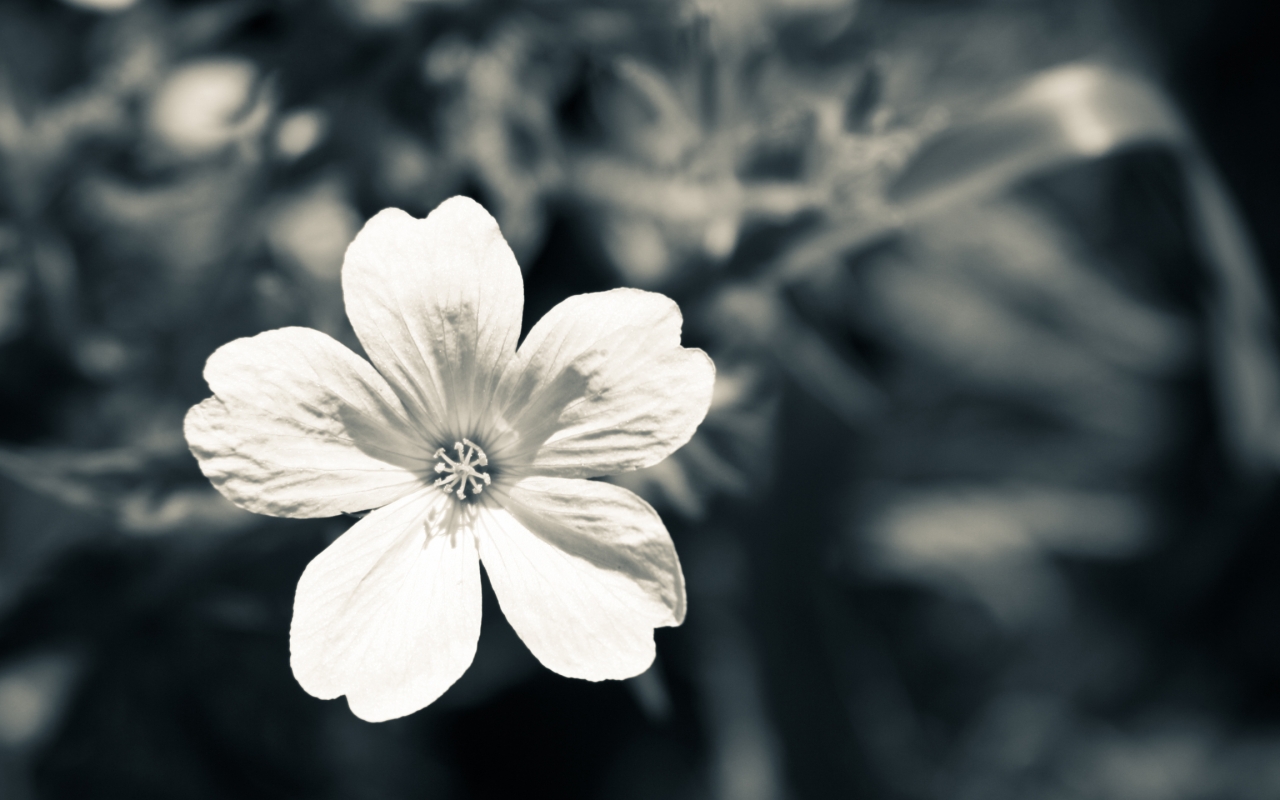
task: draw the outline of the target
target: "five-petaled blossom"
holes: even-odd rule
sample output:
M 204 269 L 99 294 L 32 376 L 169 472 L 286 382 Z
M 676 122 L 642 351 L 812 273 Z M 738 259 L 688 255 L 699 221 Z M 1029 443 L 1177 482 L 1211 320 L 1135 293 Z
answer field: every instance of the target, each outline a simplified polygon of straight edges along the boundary
M 371 364 L 319 330 L 289 327 L 230 342 L 210 356 L 204 374 L 214 395 L 190 410 L 185 435 L 205 475 L 231 501 L 254 512 L 287 517 L 321 517 L 372 509 L 307 566 L 297 586 L 290 639 L 292 672 L 306 692 L 325 699 L 346 695 L 353 713 L 371 722 L 401 717 L 434 702 L 473 661 L 481 626 L 481 561 L 506 618 L 539 661 L 561 675 L 592 680 L 628 678 L 646 670 L 655 656 L 653 628 L 681 624 L 686 610 L 683 576 L 671 538 L 654 509 L 630 491 L 592 478 L 653 465 L 687 442 L 708 411 L 715 369 L 704 352 L 680 346 L 682 317 L 675 303 L 660 294 L 624 289 L 569 297 L 540 320 L 517 348 L 523 309 L 522 274 L 493 217 L 469 198 L 446 200 L 423 221 L 391 208 L 371 218 L 349 247 L 341 274 L 347 314 Z

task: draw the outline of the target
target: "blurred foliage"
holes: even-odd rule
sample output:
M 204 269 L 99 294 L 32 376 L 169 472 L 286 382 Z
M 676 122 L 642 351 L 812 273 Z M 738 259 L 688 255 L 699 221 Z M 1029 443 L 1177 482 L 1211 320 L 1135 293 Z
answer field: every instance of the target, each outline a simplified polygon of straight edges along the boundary
M 1279 549 L 1270 535 L 1280 399 L 1264 278 L 1228 195 L 1107 3 L 802 0 L 67 0 L 0 3 L 0 797 L 506 797 L 530 790 L 561 798 L 1241 798 L 1280 796 Z M 200 475 L 181 438 L 181 415 L 207 393 L 199 371 L 218 344 L 273 327 L 308 324 L 358 347 L 344 317 L 338 279 L 344 249 L 365 218 L 390 205 L 420 216 L 454 193 L 472 194 L 495 214 L 525 270 L 529 323 L 569 294 L 628 284 L 670 293 L 686 311 L 686 341 L 711 352 L 719 372 L 712 412 L 694 440 L 662 465 L 616 478 L 657 505 L 675 536 L 689 581 L 690 615 L 684 628 L 659 631 L 656 667 L 633 681 L 595 685 L 561 679 L 538 666 L 487 598 L 476 664 L 437 704 L 407 719 L 372 726 L 303 693 L 289 674 L 287 633 L 294 585 L 303 565 L 350 523 L 259 518 L 229 506 Z

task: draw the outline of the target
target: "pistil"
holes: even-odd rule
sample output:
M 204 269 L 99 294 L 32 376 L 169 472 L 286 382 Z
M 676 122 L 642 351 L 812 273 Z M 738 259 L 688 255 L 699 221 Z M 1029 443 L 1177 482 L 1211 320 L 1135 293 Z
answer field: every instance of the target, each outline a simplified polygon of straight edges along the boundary
M 468 488 L 473 496 L 478 495 L 484 487 L 491 484 L 490 475 L 481 469 L 489 466 L 487 456 L 481 448 L 469 439 L 464 438 L 453 445 L 458 455 L 456 459 L 450 458 L 444 447 L 439 448 L 434 455 L 437 461 L 435 471 L 443 475 L 433 484 L 455 494 L 460 501 L 466 499 Z

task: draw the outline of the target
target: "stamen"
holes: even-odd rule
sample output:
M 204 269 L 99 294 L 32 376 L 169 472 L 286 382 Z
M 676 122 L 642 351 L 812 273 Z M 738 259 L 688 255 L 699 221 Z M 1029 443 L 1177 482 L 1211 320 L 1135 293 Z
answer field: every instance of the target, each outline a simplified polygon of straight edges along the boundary
M 450 458 L 444 447 L 439 448 L 434 455 L 437 461 L 435 471 L 444 475 L 435 481 L 434 485 L 442 488 L 447 492 L 452 492 L 461 500 L 465 499 L 468 488 L 473 496 L 478 495 L 484 487 L 491 484 L 490 475 L 480 469 L 488 466 L 488 459 L 483 450 L 468 439 L 464 438 L 454 444 L 458 459 Z

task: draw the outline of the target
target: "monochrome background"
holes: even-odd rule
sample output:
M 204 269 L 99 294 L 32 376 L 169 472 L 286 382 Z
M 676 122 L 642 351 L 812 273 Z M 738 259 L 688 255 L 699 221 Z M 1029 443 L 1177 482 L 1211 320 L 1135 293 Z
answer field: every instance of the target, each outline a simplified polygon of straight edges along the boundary
M 1279 12 L 1268 2 L 1201 0 L 8 0 L 0 4 L 0 798 L 455 798 L 1053 800 L 1263 800 L 1280 796 L 1280 367 L 1274 336 L 1274 265 L 1280 262 Z M 662 465 L 615 479 L 658 507 L 679 548 L 690 595 L 686 625 L 658 631 L 656 666 L 633 681 L 595 684 L 564 679 L 539 666 L 506 623 L 486 587 L 484 627 L 473 668 L 433 706 L 376 726 L 302 692 L 288 669 L 288 628 L 294 587 L 305 564 L 354 520 L 278 520 L 234 509 L 201 476 L 180 432 L 185 410 L 209 394 L 200 369 L 219 344 L 267 329 L 305 324 L 358 347 L 344 316 L 338 278 L 344 248 L 367 217 L 390 205 L 420 216 L 460 192 L 493 212 L 526 273 L 526 328 L 566 295 L 628 285 L 664 292 L 682 305 L 685 343 L 707 349 L 719 369 L 714 407 L 693 441 Z

